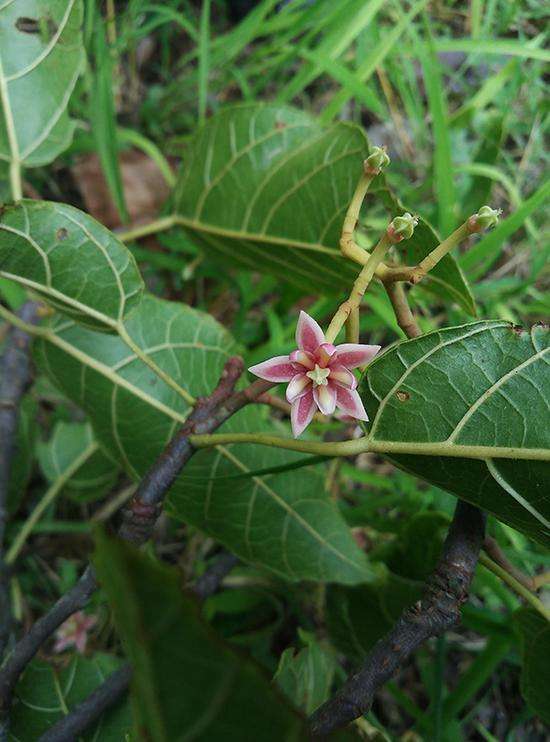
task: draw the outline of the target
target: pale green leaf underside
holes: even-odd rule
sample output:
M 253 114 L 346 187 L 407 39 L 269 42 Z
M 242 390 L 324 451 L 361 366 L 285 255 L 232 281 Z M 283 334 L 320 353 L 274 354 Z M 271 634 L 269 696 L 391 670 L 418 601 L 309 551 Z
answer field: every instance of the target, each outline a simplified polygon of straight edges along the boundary
M 10 721 L 10 741 L 15 742 L 35 742 L 57 722 L 64 718 L 67 711 L 83 701 L 113 672 L 120 667 L 122 661 L 119 657 L 98 653 L 89 659 L 75 654 L 67 664 L 57 667 L 42 660 L 34 660 L 28 665 L 16 691 L 17 701 L 13 706 Z M 107 712 L 79 739 L 83 742 L 121 742 L 131 730 L 132 720 L 129 701 L 124 700 Z
M 51 161 L 68 146 L 72 138 L 74 126 L 67 113 L 67 105 L 82 67 L 84 58 L 81 30 L 83 6 L 80 0 L 0 0 L 0 160 L 31 166 L 44 165 Z M 33 30 L 33 20 L 37 25 Z
M 85 325 L 105 329 L 113 329 L 140 301 L 143 289 L 143 283 L 135 261 L 129 250 L 108 230 L 91 217 L 75 208 L 59 203 L 23 200 L 14 205 L 5 206 L 0 216 L 0 276 L 11 279 L 36 292 L 52 305 Z
M 318 293 L 333 293 L 348 289 L 358 272 L 358 267 L 340 256 L 339 241 L 343 220 L 362 170 L 362 163 L 368 152 L 368 143 L 362 128 L 341 122 L 327 128 L 307 114 L 293 108 L 267 104 L 246 104 L 225 109 L 212 118 L 198 132 L 189 147 L 189 160 L 185 163 L 176 188 L 173 204 L 179 223 L 205 251 L 231 266 L 273 273 L 306 290 Z M 473 308 L 471 294 L 453 258 L 447 256 L 433 272 L 429 284 L 471 312 Z M 380 177 L 373 186 L 374 190 L 383 190 L 383 201 L 393 215 L 399 206 Z M 428 227 L 430 241 L 419 241 L 414 257 L 419 260 L 438 242 Z
M 550 459 L 550 396 L 548 384 L 550 353 L 550 329 L 536 325 L 530 332 L 521 331 L 506 322 L 485 321 L 438 331 L 393 346 L 372 363 L 360 390 L 372 422 L 369 437 L 375 448 L 387 452 L 399 466 L 485 509 L 516 528 L 545 543 L 550 541 L 550 462 L 540 459 L 546 451 Z M 486 452 L 484 461 L 455 458 L 459 446 L 468 446 L 471 453 L 479 446 Z M 505 457 L 508 449 L 522 449 L 522 461 Z M 413 451 L 428 453 L 432 445 L 434 456 L 415 456 Z M 491 458 L 491 449 L 498 450 L 499 457 Z
M 97 446 L 90 423 L 69 423 L 61 421 L 56 424 L 49 440 L 38 444 L 37 455 L 43 474 L 50 483 L 54 483 L 66 475 L 67 470 L 73 467 L 78 459 L 82 459 L 82 464 L 66 483 L 59 494 L 87 502 L 101 498 L 115 485 L 119 472 L 118 467 Z M 86 451 L 90 452 L 88 457 L 84 458 Z
M 201 452 L 193 457 L 171 491 L 166 508 L 175 516 L 208 532 L 245 559 L 265 566 L 285 578 L 336 581 L 354 584 L 369 578 L 366 561 L 333 503 L 324 492 L 322 470 L 315 469 L 224 480 L 224 475 L 234 475 L 279 466 L 300 458 L 300 454 L 240 444 Z M 118 337 L 82 329 L 69 320 L 59 319 L 52 326 L 51 338 L 38 341 L 37 355 L 41 368 L 58 387 L 88 414 L 98 441 L 135 479 L 143 475 L 190 411 L 187 402 L 131 353 Z M 195 398 L 209 393 L 215 386 L 224 363 L 236 349 L 232 337 L 214 319 L 191 308 L 146 296 L 125 324 L 131 337 L 164 371 L 177 380 Z M 255 407 L 242 410 L 222 428 L 226 431 L 272 430 L 272 426 Z

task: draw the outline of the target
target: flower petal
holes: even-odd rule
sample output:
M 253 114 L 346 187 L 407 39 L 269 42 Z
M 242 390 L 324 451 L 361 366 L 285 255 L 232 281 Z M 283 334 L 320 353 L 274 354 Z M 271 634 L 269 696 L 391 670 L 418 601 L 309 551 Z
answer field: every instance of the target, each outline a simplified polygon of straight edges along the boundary
M 329 365 L 330 359 L 334 354 L 336 350 L 335 346 L 329 343 L 322 343 L 317 350 L 317 359 L 319 366 L 323 368 Z
M 316 321 L 305 312 L 301 310 L 296 331 L 296 340 L 298 348 L 304 351 L 315 352 L 319 345 L 325 342 L 325 337 L 322 330 Z
M 334 413 L 336 405 L 336 386 L 334 385 L 328 384 L 315 387 L 313 391 L 314 400 L 321 412 L 326 415 L 331 415 Z
M 311 386 L 311 380 L 307 377 L 305 373 L 297 373 L 292 379 L 287 386 L 286 395 L 287 400 L 291 403 L 307 392 L 309 386 Z
M 337 346 L 334 356 L 334 360 L 350 369 L 365 365 L 379 352 L 381 346 L 375 345 L 352 344 L 350 343 Z
M 368 416 L 365 410 L 361 399 L 357 391 L 353 390 L 345 389 L 339 386 L 335 386 L 336 390 L 336 404 L 343 412 L 358 420 L 368 421 Z
M 84 654 L 86 648 L 87 642 L 87 635 L 85 631 L 80 631 L 76 636 L 74 644 L 77 650 L 80 654 Z
M 309 370 L 313 369 L 315 365 L 315 362 L 313 354 L 302 350 L 296 350 L 291 353 L 289 357 L 290 361 L 294 364 L 298 364 Z M 295 369 L 298 371 L 301 369 Z
M 343 364 L 335 364 L 330 366 L 330 370 L 329 381 L 345 388 L 353 390 L 357 388 L 357 380 L 354 374 L 346 367 Z
M 290 381 L 296 373 L 296 371 L 289 360 L 289 356 L 279 356 L 267 360 L 259 364 L 253 366 L 248 369 L 251 373 L 265 380 L 275 382 L 283 382 Z
M 294 437 L 298 437 L 309 424 L 311 421 L 315 412 L 316 406 L 312 392 L 308 391 L 306 394 L 300 397 L 292 404 L 291 411 L 291 423 Z

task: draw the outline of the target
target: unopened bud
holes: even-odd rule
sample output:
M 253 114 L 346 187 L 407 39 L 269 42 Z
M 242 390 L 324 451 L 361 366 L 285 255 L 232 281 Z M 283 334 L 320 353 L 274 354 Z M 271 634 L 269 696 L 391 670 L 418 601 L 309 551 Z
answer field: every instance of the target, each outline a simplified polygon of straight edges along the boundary
M 384 147 L 373 147 L 369 156 L 364 162 L 364 172 L 368 175 L 378 175 L 381 171 L 381 170 L 389 165 L 390 159 Z
M 418 223 L 418 218 L 407 212 L 401 216 L 394 218 L 387 229 L 387 234 L 393 243 L 397 243 L 403 240 L 409 239 L 413 235 L 414 230 Z
M 499 216 L 503 211 L 500 209 L 494 209 L 487 205 L 482 206 L 478 212 L 469 218 L 468 225 L 471 232 L 477 232 L 492 228 L 497 225 Z

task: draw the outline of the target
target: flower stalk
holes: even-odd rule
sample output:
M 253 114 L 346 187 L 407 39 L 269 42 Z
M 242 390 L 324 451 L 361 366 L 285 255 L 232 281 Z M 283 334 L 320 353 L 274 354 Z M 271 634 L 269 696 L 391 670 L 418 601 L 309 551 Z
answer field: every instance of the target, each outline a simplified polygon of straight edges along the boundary
M 353 333 L 358 335 L 358 311 L 364 295 L 385 255 L 391 246 L 411 237 L 418 220 L 407 212 L 403 216 L 397 217 L 391 222 L 383 236 L 369 257 L 365 266 L 361 271 L 352 288 L 349 298 L 340 305 L 330 324 L 326 334 L 327 342 L 333 343 L 344 324 L 351 318 L 351 332 L 348 328 L 348 337 Z M 352 342 L 356 342 L 357 338 L 355 336 Z
M 494 227 L 498 222 L 498 217 L 501 212 L 488 206 L 483 206 L 478 212 L 470 217 L 421 261 L 418 265 L 411 270 L 408 279 L 411 283 L 415 284 L 421 281 L 426 275 L 430 271 L 439 263 L 442 258 L 472 234 Z
M 353 241 L 353 236 L 358 220 L 360 209 L 373 179 L 389 164 L 390 160 L 384 148 L 374 147 L 370 155 L 363 163 L 363 173 L 357 185 L 345 217 L 341 233 L 340 246 L 343 255 L 361 265 L 365 265 L 369 255 Z

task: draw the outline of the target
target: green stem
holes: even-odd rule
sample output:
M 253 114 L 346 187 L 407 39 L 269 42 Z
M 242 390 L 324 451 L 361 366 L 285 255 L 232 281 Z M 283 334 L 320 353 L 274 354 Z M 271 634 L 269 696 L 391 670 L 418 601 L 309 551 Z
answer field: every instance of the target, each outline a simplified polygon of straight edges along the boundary
M 159 218 L 146 224 L 130 229 L 117 232 L 116 235 L 121 242 L 128 242 L 139 239 L 146 236 L 170 229 L 177 223 L 177 215 L 170 215 L 168 216 Z
M 220 445 L 227 445 L 235 443 L 245 443 L 269 446 L 330 457 L 335 456 L 350 456 L 365 452 L 372 452 L 391 455 L 406 454 L 425 456 L 439 456 L 485 460 L 489 456 L 496 458 L 549 461 L 550 455 L 549 449 L 529 449 L 506 447 L 493 447 L 453 444 L 446 441 L 429 443 L 425 442 L 418 443 L 407 441 L 391 441 L 374 439 L 369 435 L 357 439 L 339 442 L 306 441 L 279 437 L 261 433 L 225 433 L 223 434 L 193 435 L 189 439 L 195 448 L 204 448 Z
M 508 572 L 495 562 L 482 551 L 479 558 L 480 563 L 496 575 L 546 619 L 550 623 L 550 613 L 539 599 Z
M 328 343 L 333 343 L 341 329 L 352 313 L 359 309 L 363 297 L 375 274 L 376 270 L 382 261 L 388 249 L 392 243 L 390 237 L 386 232 L 369 257 L 365 265 L 354 283 L 348 299 L 340 305 L 330 324 L 326 333 L 326 339 Z
M 218 445 L 226 445 L 236 443 L 247 443 L 271 446 L 284 449 L 326 456 L 348 456 L 355 455 L 368 449 L 365 437 L 341 442 L 325 442 L 300 440 L 285 438 L 259 433 L 224 433 L 218 434 L 192 435 L 189 439 L 194 448 L 206 448 Z
M 18 201 L 22 199 L 22 186 L 21 171 L 20 162 L 16 160 L 12 160 L 9 171 L 10 173 L 10 183 L 12 195 L 14 201 Z
M 459 227 L 424 258 L 413 270 L 410 279 L 412 283 L 418 283 L 429 271 L 433 269 L 448 252 L 458 245 L 472 233 L 472 229 L 468 220 Z
M 58 478 L 47 490 L 21 528 L 6 555 L 5 563 L 10 564 L 14 562 L 21 551 L 27 539 L 44 512 L 54 500 L 59 493 L 67 483 L 83 465 L 98 449 L 97 443 L 91 443 Z

